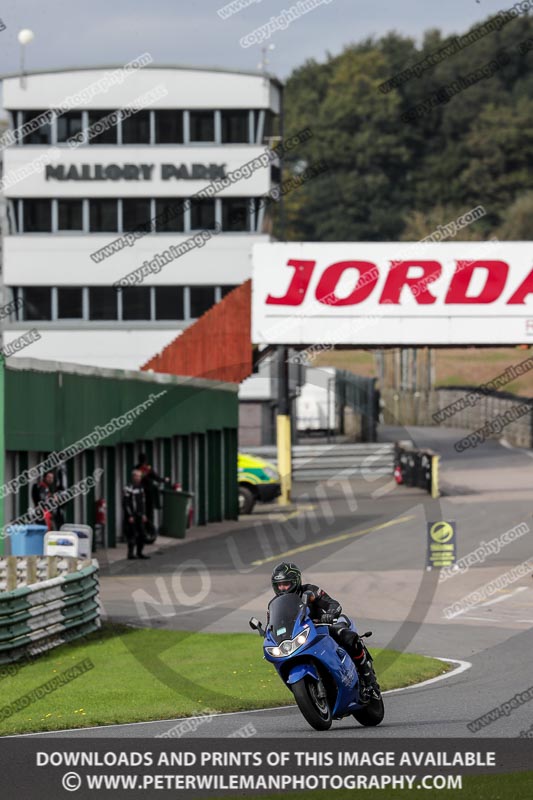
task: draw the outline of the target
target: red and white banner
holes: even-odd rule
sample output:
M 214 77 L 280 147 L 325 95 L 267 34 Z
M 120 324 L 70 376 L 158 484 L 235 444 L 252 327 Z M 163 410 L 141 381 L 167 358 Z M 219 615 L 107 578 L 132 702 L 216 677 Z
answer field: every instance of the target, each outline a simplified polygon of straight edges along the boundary
M 252 312 L 252 342 L 259 344 L 282 344 L 421 345 L 516 344 L 533 342 L 533 242 L 483 242 L 415 243 L 288 243 L 258 244 L 253 247 Z

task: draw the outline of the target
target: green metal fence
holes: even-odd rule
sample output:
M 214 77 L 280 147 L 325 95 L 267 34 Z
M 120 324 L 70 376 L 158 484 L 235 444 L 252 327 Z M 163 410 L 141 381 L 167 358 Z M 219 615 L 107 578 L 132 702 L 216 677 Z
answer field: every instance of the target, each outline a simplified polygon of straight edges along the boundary
M 95 561 L 65 565 L 65 569 L 75 569 L 75 571 L 0 593 L 0 664 L 12 663 L 41 653 L 96 630 L 101 626 L 98 598 L 98 565 Z M 17 577 L 17 565 L 26 559 L 9 558 L 0 560 L 0 574 L 5 571 L 7 583 L 12 579 L 13 568 Z
M 335 381 L 336 404 L 338 409 L 349 409 L 356 414 L 360 421 L 360 440 L 364 442 L 375 442 L 379 413 L 379 393 L 376 387 L 376 378 L 357 375 L 345 370 L 337 370 Z M 342 433 L 343 417 L 341 413 L 341 431 Z

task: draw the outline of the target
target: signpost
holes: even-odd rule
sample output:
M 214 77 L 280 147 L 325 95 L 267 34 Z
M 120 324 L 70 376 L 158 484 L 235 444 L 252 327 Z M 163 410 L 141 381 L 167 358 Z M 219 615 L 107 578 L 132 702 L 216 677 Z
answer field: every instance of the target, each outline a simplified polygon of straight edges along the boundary
M 427 569 L 453 566 L 456 561 L 456 550 L 457 546 L 456 537 L 456 525 L 455 521 L 439 521 L 435 522 L 428 522 L 427 527 Z

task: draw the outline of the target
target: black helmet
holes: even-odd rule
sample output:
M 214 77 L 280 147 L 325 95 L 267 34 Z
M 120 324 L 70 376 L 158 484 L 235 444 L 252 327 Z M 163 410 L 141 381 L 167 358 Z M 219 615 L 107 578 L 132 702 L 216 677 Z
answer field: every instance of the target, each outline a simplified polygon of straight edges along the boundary
M 280 595 L 286 593 L 298 592 L 301 587 L 301 571 L 294 563 L 288 562 L 282 562 L 275 567 L 272 573 L 272 579 L 271 577 L 272 586 L 276 595 Z M 284 584 L 286 583 L 290 584 L 290 588 L 286 590 L 281 591 L 278 587 L 279 584 Z

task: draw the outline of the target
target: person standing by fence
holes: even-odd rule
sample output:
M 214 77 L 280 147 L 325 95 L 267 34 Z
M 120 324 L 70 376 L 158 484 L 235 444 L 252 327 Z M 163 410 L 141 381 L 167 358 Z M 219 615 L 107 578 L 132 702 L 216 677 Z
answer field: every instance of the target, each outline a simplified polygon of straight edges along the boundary
M 32 500 L 35 507 L 40 512 L 34 519 L 35 524 L 45 525 L 50 529 L 51 527 L 52 515 L 51 511 L 47 509 L 47 504 L 53 497 L 55 490 L 54 485 L 55 479 L 53 471 L 49 471 L 44 474 L 42 478 L 33 485 L 31 492 Z
M 146 514 L 149 524 L 153 526 L 154 522 L 154 511 L 161 508 L 161 504 L 160 493 L 158 484 L 170 484 L 170 478 L 159 476 L 149 463 L 145 453 L 139 453 L 139 463 L 134 467 L 142 474 L 142 485 L 145 491 L 146 509 Z
M 145 542 L 145 527 L 147 522 L 145 493 L 142 483 L 142 473 L 135 468 L 132 472 L 132 481 L 124 487 L 122 503 L 124 517 L 123 526 L 128 548 L 128 559 L 140 558 L 145 559 L 151 558 L 143 553 L 143 549 Z

